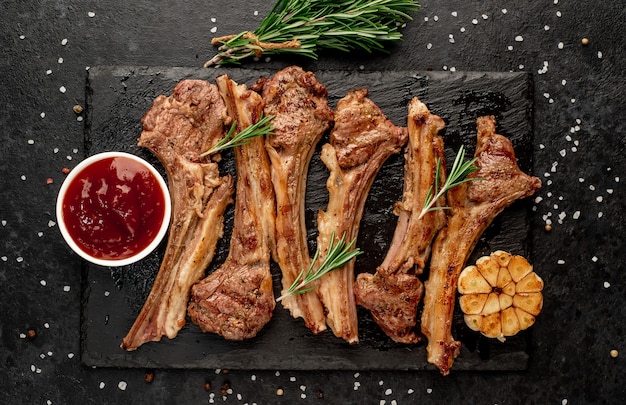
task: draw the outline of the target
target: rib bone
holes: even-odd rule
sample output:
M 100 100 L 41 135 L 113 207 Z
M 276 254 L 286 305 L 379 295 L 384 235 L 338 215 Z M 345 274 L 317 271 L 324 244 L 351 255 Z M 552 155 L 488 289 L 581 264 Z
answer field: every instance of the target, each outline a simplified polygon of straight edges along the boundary
M 511 142 L 503 136 L 495 133 L 495 118 L 491 116 L 477 118 L 478 134 L 476 152 L 478 171 L 469 176 L 484 179 L 467 182 L 450 190 L 448 194 L 448 202 L 451 208 L 451 214 L 447 224 L 436 237 L 432 252 L 429 278 L 425 285 L 424 307 L 422 317 L 422 331 L 428 339 L 427 351 L 428 361 L 438 367 L 443 375 L 447 375 L 460 349 L 460 342 L 454 340 L 451 334 L 451 328 L 458 277 L 479 238 L 495 217 L 516 200 L 530 196 L 541 187 L 541 182 L 538 178 L 527 175 L 519 169 Z
M 335 124 L 330 136 L 330 143 L 323 145 L 321 159 L 330 171 L 327 186 L 329 193 L 329 200 L 327 210 L 318 212 L 318 245 L 320 252 L 318 263 L 322 262 L 326 256 L 333 234 L 340 238 L 344 234 L 347 241 L 351 241 L 357 237 L 365 203 L 374 179 L 385 161 L 392 155 L 400 151 L 408 137 L 406 128 L 396 126 L 386 118 L 378 106 L 366 97 L 368 92 L 365 88 L 351 91 L 338 102 L 335 114 Z M 327 323 L 335 335 L 353 344 L 358 342 L 358 322 L 353 288 L 355 259 L 340 268 L 335 270 L 320 278 L 319 293 L 323 304 L 327 312 Z
M 327 102 L 327 92 L 324 86 L 317 81 L 312 72 L 304 72 L 300 67 L 292 66 L 278 72 L 270 79 L 262 79 L 256 86 L 261 89 L 265 105 L 265 114 L 274 116 L 274 135 L 267 138 L 266 145 L 271 164 L 271 176 L 276 196 L 277 209 L 276 218 L 276 230 L 277 260 L 282 272 L 283 293 L 288 289 L 302 270 L 306 270 L 310 263 L 304 217 L 304 204 L 308 167 L 318 141 L 332 123 L 333 113 Z M 289 309 L 293 318 L 302 317 L 307 327 L 316 334 L 326 329 L 325 317 L 322 305 L 315 292 L 311 291 L 303 294 L 288 297 L 281 301 L 284 307 Z
M 373 318 L 381 328 L 392 340 L 402 343 L 416 343 L 421 339 L 414 329 L 417 322 L 417 308 L 423 292 L 423 286 L 418 277 L 423 271 L 430 252 L 431 243 L 435 235 L 445 225 L 446 215 L 442 210 L 431 211 L 419 219 L 419 216 L 430 188 L 435 182 L 438 159 L 441 159 L 440 183 L 445 181 L 445 170 L 443 140 L 438 134 L 445 126 L 443 119 L 431 113 L 422 102 L 415 98 L 409 104 L 408 119 L 409 143 L 405 151 L 404 186 L 402 201 L 395 205 L 394 213 L 399 217 L 392 241 L 384 261 L 376 270 L 376 274 L 360 273 L 354 286 L 358 304 L 370 310 Z M 437 205 L 443 205 L 444 201 L 438 201 Z
M 270 253 L 274 245 L 275 217 L 275 203 L 274 192 L 270 177 L 270 167 L 263 137 L 255 137 L 246 144 L 234 148 L 237 176 L 234 222 L 228 257 L 219 268 L 193 286 L 188 311 L 190 317 L 203 331 L 216 333 L 230 340 L 241 340 L 254 337 L 271 318 L 275 305 L 270 268 Z M 237 133 L 258 121 L 262 115 L 263 103 L 261 96 L 223 75 L 215 79 L 221 94 L 226 103 L 229 115 L 237 122 Z
M 149 149 L 160 161 L 166 170 L 173 207 L 172 220 L 165 254 L 158 273 L 148 297 L 130 330 L 121 343 L 123 349 L 134 350 L 146 342 L 160 340 L 163 335 L 173 339 L 185 323 L 186 308 L 191 286 L 201 277 L 214 255 L 216 244 L 223 233 L 223 215 L 227 205 L 232 202 L 233 182 L 230 175 L 220 177 L 217 163 L 219 156 L 201 158 L 200 154 L 219 141 L 224 135 L 224 126 L 229 121 L 224 104 L 215 85 L 200 80 L 184 80 L 177 85 L 170 97 L 159 96 L 142 120 L 144 129 L 137 144 Z

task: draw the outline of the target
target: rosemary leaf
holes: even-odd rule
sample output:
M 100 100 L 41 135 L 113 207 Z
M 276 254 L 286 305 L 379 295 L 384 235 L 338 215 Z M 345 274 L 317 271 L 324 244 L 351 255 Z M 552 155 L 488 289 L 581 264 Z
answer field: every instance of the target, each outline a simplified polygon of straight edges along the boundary
M 269 135 L 273 134 L 273 125 L 270 123 L 274 116 L 262 116 L 258 122 L 244 129 L 236 135 L 234 134 L 237 126 L 237 121 L 234 121 L 225 137 L 208 150 L 201 154 L 202 157 L 230 148 L 243 145 L 249 142 L 253 137 Z
M 278 54 L 292 54 L 317 59 L 319 49 L 328 49 L 348 52 L 358 49 L 368 52 L 379 51 L 388 53 L 387 43 L 400 41 L 402 37 L 400 30 L 406 20 L 412 20 L 410 13 L 419 11 L 419 4 L 413 0 L 278 0 L 270 12 L 255 30 L 213 39 L 212 43 L 218 46 L 218 54 L 209 61 L 205 63 L 205 67 L 227 64 L 239 64 L 242 59 L 256 56 Z
M 475 157 L 465 162 L 465 150 L 462 145 L 456 156 L 450 172 L 443 185 L 440 188 L 440 184 L 442 166 L 441 157 L 437 160 L 435 176 L 435 184 L 430 187 L 425 200 L 423 208 L 418 218 L 420 219 L 429 212 L 451 208 L 444 206 L 435 206 L 437 200 L 453 188 L 466 182 L 484 179 L 474 177 L 468 178 L 469 175 L 480 169 L 474 165 L 477 160 Z
M 313 268 L 317 263 L 320 252 L 319 246 L 307 270 L 302 270 L 287 291 L 275 301 L 279 302 L 287 297 L 305 293 L 314 289 L 315 287 L 309 285 L 334 270 L 342 267 L 355 257 L 363 253 L 359 248 L 351 249 L 355 242 L 354 238 L 347 246 L 345 242 L 345 232 L 340 240 L 335 243 L 335 235 L 333 231 L 326 256 L 317 269 Z

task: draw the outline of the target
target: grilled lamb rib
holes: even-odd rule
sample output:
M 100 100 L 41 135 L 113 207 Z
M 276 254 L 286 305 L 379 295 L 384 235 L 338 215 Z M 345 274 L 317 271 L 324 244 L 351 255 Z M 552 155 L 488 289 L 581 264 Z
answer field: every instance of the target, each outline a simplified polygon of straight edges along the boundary
M 423 333 L 428 339 L 427 351 L 428 361 L 438 367 L 442 375 L 447 375 L 460 349 L 460 342 L 454 340 L 451 334 L 451 327 L 458 277 L 479 238 L 496 216 L 516 200 L 530 196 L 541 187 L 541 181 L 522 172 L 518 167 L 513 147 L 509 139 L 495 133 L 495 118 L 491 116 L 477 118 L 478 131 L 476 152 L 478 171 L 469 176 L 485 179 L 467 182 L 448 191 L 448 201 L 451 211 L 447 225 L 438 234 L 433 244 L 429 278 L 425 285 L 425 293 L 421 327 Z
M 339 100 L 335 114 L 335 123 L 330 135 L 330 142 L 322 147 L 321 158 L 330 171 L 327 186 L 329 193 L 329 200 L 327 210 L 318 212 L 318 225 L 319 235 L 317 241 L 320 252 L 317 263 L 322 262 L 326 256 L 333 234 L 340 239 L 344 234 L 347 241 L 351 241 L 357 237 L 365 203 L 374 179 L 385 161 L 392 155 L 400 151 L 407 139 L 407 132 L 406 128 L 396 126 L 386 118 L 378 106 L 367 97 L 367 89 L 358 89 L 349 92 L 343 99 Z M 327 322 L 334 334 L 352 344 L 358 343 L 358 322 L 353 288 L 355 259 L 340 268 L 335 270 L 322 277 L 319 284 L 319 294 L 327 314 Z
M 385 333 L 393 340 L 400 343 L 416 343 L 421 339 L 414 329 L 417 322 L 417 308 L 423 292 L 423 285 L 418 277 L 423 271 L 430 252 L 431 243 L 435 235 L 445 225 L 446 215 L 442 210 L 429 212 L 420 219 L 419 216 L 430 188 L 434 184 L 438 159 L 441 159 L 441 167 L 445 169 L 443 140 L 438 134 L 445 126 L 443 119 L 431 113 L 422 102 L 415 98 L 409 104 L 408 119 L 409 142 L 405 152 L 404 185 L 402 200 L 395 205 L 394 212 L 398 217 L 397 225 L 387 255 L 375 274 L 367 273 L 359 274 L 355 283 L 356 303 L 370 310 L 373 318 Z M 445 170 L 441 170 L 440 182 L 445 182 Z M 444 205 L 443 200 L 437 203 Z
M 276 217 L 276 260 L 281 268 L 283 293 L 289 288 L 301 271 L 307 269 L 310 263 L 304 217 L 304 202 L 308 169 L 316 145 L 333 120 L 333 110 L 328 106 L 326 88 L 317 81 L 313 73 L 303 71 L 300 67 L 292 66 L 279 71 L 270 79 L 261 79 L 253 89 L 261 91 L 265 105 L 265 115 L 273 115 L 274 134 L 266 140 L 266 147 L 271 161 L 271 177 L 276 195 L 277 212 Z M 326 329 L 325 316 L 321 302 L 314 290 L 306 293 L 285 298 L 282 302 L 294 318 L 302 317 L 307 327 L 314 333 L 318 333 Z
M 148 297 L 130 330 L 121 343 L 123 349 L 134 350 L 146 342 L 160 340 L 164 335 L 173 339 L 185 323 L 186 310 L 191 286 L 202 277 L 215 252 L 216 243 L 223 233 L 223 215 L 226 208 L 232 201 L 233 181 L 230 175 L 220 177 L 217 163 L 219 156 L 200 157 L 201 153 L 207 150 L 224 136 L 224 125 L 229 122 L 225 106 L 216 86 L 205 81 L 185 80 L 178 83 L 170 97 L 158 96 L 142 120 L 143 130 L 137 144 L 149 149 L 160 161 L 166 170 L 173 207 L 172 220 L 165 254 L 158 273 Z
M 234 222 L 228 257 L 220 267 L 192 287 L 188 313 L 192 321 L 198 325 L 202 331 L 216 333 L 229 340 L 241 340 L 254 337 L 271 318 L 275 305 L 270 268 L 270 253 L 274 246 L 275 218 L 275 198 L 270 176 L 270 166 L 263 137 L 255 137 L 246 144 L 234 148 L 237 176 Z M 226 103 L 229 115 L 237 122 L 237 133 L 258 121 L 263 114 L 263 102 L 260 95 L 222 75 L 215 80 Z

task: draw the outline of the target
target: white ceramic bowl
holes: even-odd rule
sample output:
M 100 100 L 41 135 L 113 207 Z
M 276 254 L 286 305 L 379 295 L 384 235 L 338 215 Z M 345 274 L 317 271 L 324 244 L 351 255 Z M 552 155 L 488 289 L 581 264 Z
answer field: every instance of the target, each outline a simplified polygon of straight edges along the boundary
M 171 200 L 166 183 L 163 178 L 153 166 L 144 160 L 132 154 L 121 152 L 104 152 L 90 157 L 79 163 L 67 176 L 61 187 L 57 198 L 56 209 L 57 222 L 62 235 L 72 250 L 86 260 L 97 265 L 112 267 L 128 265 L 144 258 L 158 246 L 166 234 L 169 226 L 171 215 Z M 122 165 L 123 159 L 128 159 L 139 164 L 150 172 L 157 182 L 160 190 L 163 194 L 164 207 L 161 225 L 151 239 L 146 239 L 143 243 L 144 247 L 130 254 L 128 252 L 118 257 L 108 257 L 104 258 L 98 253 L 96 258 L 77 243 L 72 234 L 77 232 L 71 230 L 66 221 L 73 220 L 64 216 L 64 201 L 68 195 L 68 190 L 73 182 L 82 177 L 91 170 L 95 170 L 93 165 L 105 164 L 101 161 L 113 158 Z M 115 212 L 120 215 L 115 218 L 125 218 L 125 214 L 118 207 Z M 134 193 L 135 189 L 128 187 L 123 193 Z M 98 247 L 97 242 L 89 242 Z M 120 173 L 116 172 L 119 178 Z

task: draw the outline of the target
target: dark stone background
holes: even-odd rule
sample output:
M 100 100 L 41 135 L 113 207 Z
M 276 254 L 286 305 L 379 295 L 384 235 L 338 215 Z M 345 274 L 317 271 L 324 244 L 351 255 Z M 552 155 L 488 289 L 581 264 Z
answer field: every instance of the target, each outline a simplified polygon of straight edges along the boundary
M 0 403 L 288 403 L 473 403 L 490 404 L 537 403 L 541 404 L 622 403 L 626 397 L 624 260 L 621 254 L 624 240 L 625 122 L 624 116 L 626 13 L 621 2 L 602 0 L 591 3 L 579 1 L 423 1 L 421 10 L 404 30 L 405 42 L 392 47 L 390 55 L 350 55 L 322 54 L 318 61 L 278 58 L 245 65 L 274 69 L 297 63 L 310 70 L 332 69 L 530 72 L 534 81 L 534 173 L 545 182 L 532 207 L 532 262 L 546 283 L 544 309 L 533 328 L 529 364 L 527 371 L 455 372 L 444 378 L 435 371 L 355 371 L 155 370 L 153 383 L 144 382 L 145 369 L 88 368 L 80 362 L 81 261 L 65 246 L 55 224 L 54 201 L 64 177 L 62 167 L 73 167 L 84 156 L 83 123 L 71 107 L 85 103 L 86 67 L 102 65 L 199 66 L 214 54 L 209 38 L 217 36 L 255 28 L 272 4 L 260 1 L 109 1 L 31 0 L 3 2 L 0 11 L 0 194 Z M 38 333 L 33 341 L 25 336 L 31 327 Z M 616 359 L 609 355 L 613 348 L 621 353 Z M 549 221 L 552 231 L 543 230 Z

